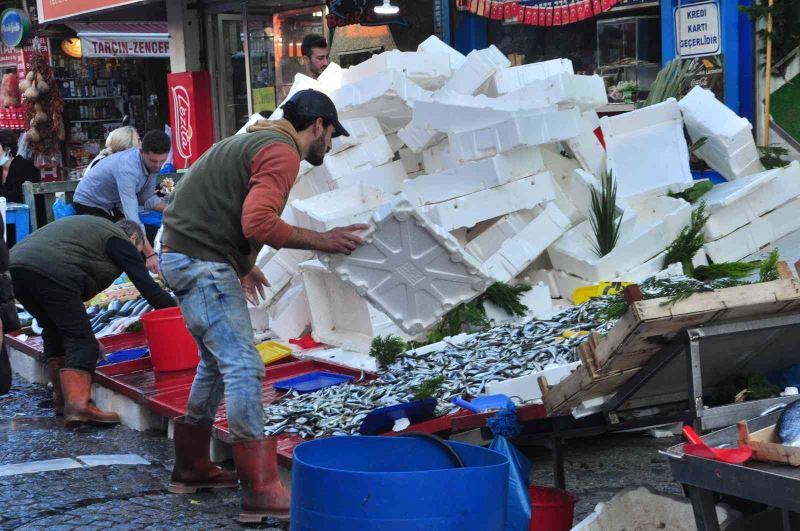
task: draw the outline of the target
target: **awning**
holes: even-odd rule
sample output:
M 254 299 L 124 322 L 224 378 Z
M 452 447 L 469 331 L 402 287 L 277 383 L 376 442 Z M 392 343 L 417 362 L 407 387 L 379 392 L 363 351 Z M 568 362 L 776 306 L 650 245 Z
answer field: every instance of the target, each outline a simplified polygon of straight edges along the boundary
M 169 41 L 168 26 L 166 22 L 99 22 L 97 23 L 68 23 L 67 25 L 75 31 L 81 40 L 81 52 L 83 57 L 90 58 L 169 58 Z
M 105 10 L 110 8 L 133 4 L 142 2 L 142 0 L 37 0 L 38 14 L 40 23 L 45 23 L 66 18 Z

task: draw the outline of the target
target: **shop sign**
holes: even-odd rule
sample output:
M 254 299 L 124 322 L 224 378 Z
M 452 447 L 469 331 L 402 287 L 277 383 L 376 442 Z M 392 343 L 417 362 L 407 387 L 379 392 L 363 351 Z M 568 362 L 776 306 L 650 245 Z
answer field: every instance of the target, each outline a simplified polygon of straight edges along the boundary
M 48 62 L 50 62 L 50 57 L 49 40 L 45 38 L 34 37 L 34 38 L 27 40 L 21 50 L 18 50 L 17 59 L 17 73 L 20 79 L 26 77 L 31 68 L 31 60 L 36 53 L 40 53 L 44 55 Z
M 142 0 L 37 0 L 38 15 L 40 23 L 44 23 L 50 21 L 93 12 L 115 7 L 142 2 Z
M 356 24 L 367 26 L 375 26 L 392 24 L 408 27 L 411 26 L 406 17 L 401 14 L 393 16 L 378 15 L 373 11 L 376 4 L 376 0 L 328 0 L 328 9 L 329 13 L 326 18 L 327 26 L 332 28 Z
M 0 17 L 0 34 L 4 45 L 14 48 L 20 47 L 24 41 L 29 36 L 31 29 L 31 22 L 29 17 L 22 10 L 10 8 L 3 11 Z
M 186 169 L 203 154 L 213 143 L 213 113 L 207 112 L 211 107 L 211 88 L 210 75 L 206 72 L 186 72 L 182 73 L 168 74 L 168 83 L 173 149 L 173 163 L 176 169 Z
M 693 57 L 700 57 L 719 54 L 721 46 L 720 23 L 718 4 L 714 1 L 708 1 L 680 6 L 674 9 L 676 40 L 676 55 L 686 58 Z
M 133 34 L 131 37 L 81 37 L 81 46 L 82 56 L 88 58 L 169 58 L 169 38 L 160 39 L 146 38 L 138 38 Z

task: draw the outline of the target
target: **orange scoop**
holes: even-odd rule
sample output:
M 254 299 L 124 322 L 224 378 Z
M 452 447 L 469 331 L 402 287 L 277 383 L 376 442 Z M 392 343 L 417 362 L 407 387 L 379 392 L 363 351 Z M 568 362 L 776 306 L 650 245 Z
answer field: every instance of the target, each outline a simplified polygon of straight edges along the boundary
M 683 427 L 683 433 L 690 444 L 684 445 L 684 452 L 689 455 L 710 459 L 718 460 L 726 463 L 737 464 L 743 463 L 752 457 L 752 449 L 748 447 L 744 447 L 731 449 L 723 449 L 710 447 L 704 443 L 698 434 L 689 426 Z

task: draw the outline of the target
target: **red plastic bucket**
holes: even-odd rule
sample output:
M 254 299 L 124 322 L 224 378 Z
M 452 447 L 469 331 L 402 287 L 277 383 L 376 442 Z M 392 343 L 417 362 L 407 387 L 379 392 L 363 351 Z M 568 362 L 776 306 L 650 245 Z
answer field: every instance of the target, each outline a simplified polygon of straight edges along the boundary
M 531 503 L 531 518 L 529 531 L 568 531 L 573 527 L 574 511 L 574 506 L 577 500 L 575 496 L 566 491 L 548 487 L 530 486 L 528 490 Z
M 177 371 L 196 368 L 199 362 L 198 347 L 188 330 L 179 307 L 173 307 L 145 313 L 140 317 L 145 333 L 150 351 L 151 360 L 154 370 L 158 372 L 164 372 Z

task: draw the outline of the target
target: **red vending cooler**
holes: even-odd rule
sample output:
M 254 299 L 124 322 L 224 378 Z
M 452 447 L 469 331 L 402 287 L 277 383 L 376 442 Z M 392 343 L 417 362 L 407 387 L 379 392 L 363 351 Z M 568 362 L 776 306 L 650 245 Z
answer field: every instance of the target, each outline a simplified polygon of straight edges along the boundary
M 212 108 L 210 74 L 203 71 L 168 74 L 168 80 L 173 150 L 173 164 L 177 170 L 187 168 L 203 154 L 213 143 L 213 114 L 208 111 Z

